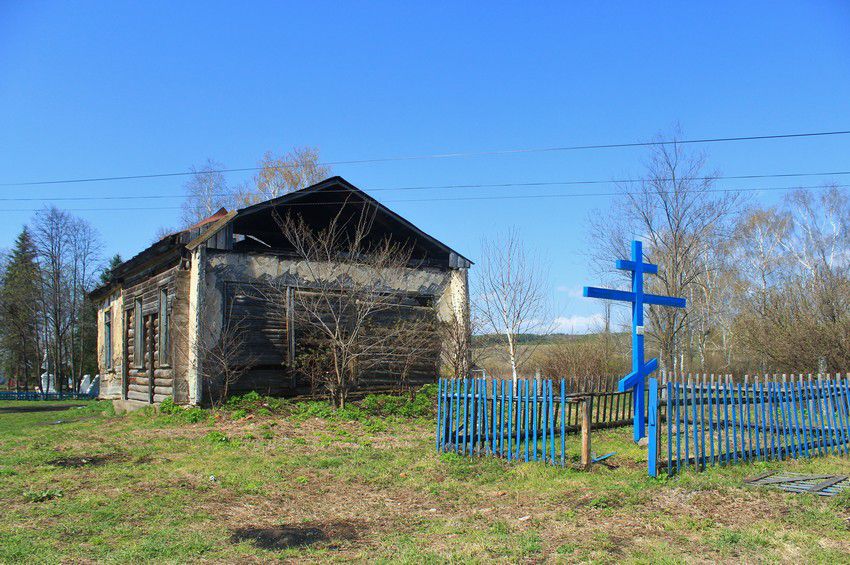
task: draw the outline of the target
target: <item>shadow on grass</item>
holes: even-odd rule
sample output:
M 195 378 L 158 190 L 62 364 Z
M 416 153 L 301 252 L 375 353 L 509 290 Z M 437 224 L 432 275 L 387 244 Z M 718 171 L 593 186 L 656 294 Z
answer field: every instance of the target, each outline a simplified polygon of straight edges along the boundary
M 71 405 L 30 405 L 12 406 L 0 407 L 0 414 L 28 413 L 49 412 L 63 411 L 68 409 L 84 407 L 87 406 L 84 404 L 75 404 Z
M 320 544 L 324 547 L 332 549 L 336 546 L 336 542 L 356 540 L 362 531 L 361 525 L 351 522 L 337 521 L 324 523 L 304 523 L 299 525 L 262 527 L 257 526 L 234 529 L 231 538 L 231 543 L 238 543 L 248 541 L 258 548 L 270 550 L 280 550 L 304 547 Z
M 51 460 L 47 463 L 55 467 L 68 468 L 75 468 L 91 466 L 100 466 L 112 462 L 121 462 L 127 459 L 126 455 L 118 453 L 100 455 L 82 456 L 62 457 Z

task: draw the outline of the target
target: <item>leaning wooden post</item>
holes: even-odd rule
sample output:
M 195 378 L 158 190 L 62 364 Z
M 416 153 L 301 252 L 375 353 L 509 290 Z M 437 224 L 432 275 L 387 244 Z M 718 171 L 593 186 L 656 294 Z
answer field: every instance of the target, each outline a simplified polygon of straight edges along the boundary
M 593 395 L 588 395 L 583 399 L 582 406 L 581 439 L 582 439 L 581 456 L 581 465 L 584 470 L 590 470 L 591 466 L 591 427 L 592 419 L 593 399 Z

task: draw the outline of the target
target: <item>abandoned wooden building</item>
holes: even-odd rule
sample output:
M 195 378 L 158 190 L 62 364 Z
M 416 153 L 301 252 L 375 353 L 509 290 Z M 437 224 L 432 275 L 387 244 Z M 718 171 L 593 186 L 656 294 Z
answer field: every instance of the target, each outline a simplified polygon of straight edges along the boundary
M 359 202 L 374 209 L 373 236 L 403 242 L 410 250 L 410 261 L 394 290 L 400 306 L 392 312 L 405 317 L 406 307 L 427 306 L 437 321 L 459 324 L 468 332 L 468 272 L 471 262 L 338 176 L 314 185 L 243 209 L 219 212 L 186 230 L 166 236 L 113 270 L 108 281 L 90 294 L 98 306 L 98 342 L 102 398 L 157 403 L 171 396 L 177 404 L 201 404 L 207 400 L 201 368 L 203 342 L 214 338 L 234 315 L 248 321 L 241 359 L 250 365 L 230 392 L 254 391 L 277 396 L 295 396 L 310 393 L 311 385 L 292 367 L 302 348 L 302 329 L 298 327 L 297 301 L 290 300 L 283 305 L 283 316 L 257 288 L 267 280 L 299 276 L 299 260 L 278 226 L 283 213 L 299 214 L 305 224 L 319 230 L 340 213 L 340 207 Z M 423 384 L 437 379 L 441 343 L 438 331 L 432 349 L 410 375 L 411 385 Z M 385 390 L 393 386 L 391 373 L 374 369 L 357 378 L 359 391 Z M 394 347 L 391 338 L 384 346 Z

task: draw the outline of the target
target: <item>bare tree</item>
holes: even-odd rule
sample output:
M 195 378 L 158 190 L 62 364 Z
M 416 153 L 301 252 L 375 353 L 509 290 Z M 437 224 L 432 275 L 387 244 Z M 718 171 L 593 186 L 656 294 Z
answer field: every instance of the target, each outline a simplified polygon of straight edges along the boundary
M 86 294 L 95 284 L 97 271 L 100 267 L 101 246 L 96 232 L 89 223 L 55 207 L 49 207 L 40 212 L 34 220 L 33 235 L 40 271 L 42 275 L 41 284 L 40 326 L 43 332 L 44 348 L 47 353 L 48 373 L 55 374 L 57 391 L 62 392 L 67 376 L 72 377 L 76 387 L 84 371 L 93 370 L 96 365 L 92 347 L 86 347 L 93 342 L 93 307 L 85 298 Z
M 43 321 L 44 340 L 48 363 L 47 372 L 56 376 L 56 390 L 61 393 L 63 389 L 63 379 L 59 377 L 66 367 L 65 348 L 66 335 L 72 318 L 69 306 L 70 289 L 66 275 L 68 271 L 68 250 L 70 246 L 71 230 L 71 218 L 67 213 L 51 206 L 42 211 L 36 218 L 33 232 L 42 279 L 41 299 L 42 297 L 41 313 Z
M 330 176 L 331 169 L 319 162 L 319 149 L 310 147 L 296 147 L 284 155 L 276 156 L 271 152 L 266 152 L 260 163 L 261 169 L 254 178 L 252 184 L 244 184 L 237 190 L 238 194 L 237 199 L 243 205 L 249 205 L 266 200 L 271 199 L 316 183 Z
M 307 373 L 316 387 L 324 389 L 337 407 L 343 407 L 361 375 L 380 366 L 393 364 L 393 326 L 380 320 L 400 306 L 399 289 L 406 288 L 408 278 L 412 276 L 412 247 L 388 238 L 374 235 L 373 226 L 377 210 L 372 204 L 357 202 L 345 203 L 323 229 L 317 229 L 307 223 L 300 214 L 290 213 L 276 218 L 282 232 L 297 258 L 297 263 L 290 270 L 293 276 L 282 277 L 258 288 L 283 311 L 290 296 L 294 309 L 293 316 L 307 350 L 299 355 L 297 360 L 302 370 Z
M 175 228 L 167 226 L 161 226 L 157 228 L 151 241 L 152 244 L 160 241 L 166 237 L 182 230 Z
M 183 361 L 192 359 L 190 368 L 197 371 L 201 378 L 202 386 L 211 406 L 219 406 L 226 400 L 232 389 L 251 369 L 256 364 L 256 358 L 246 343 L 250 331 L 249 324 L 244 318 L 233 315 L 233 303 L 226 304 L 224 313 L 210 307 L 206 302 L 202 302 L 198 316 L 200 327 L 195 336 L 191 336 L 187 325 L 174 324 L 173 330 L 176 337 L 174 344 L 177 359 Z M 190 348 L 195 348 L 197 355 L 193 357 L 189 354 Z
M 432 307 L 419 307 L 413 313 L 406 308 L 400 312 L 397 320 L 393 325 L 389 336 L 392 341 L 392 347 L 388 352 L 389 361 L 388 368 L 396 374 L 400 392 L 406 392 L 412 396 L 414 392 L 411 382 L 412 375 L 419 369 L 423 370 L 431 374 L 437 369 L 437 359 L 435 354 L 440 348 L 440 336 Z
M 740 225 L 738 252 L 741 258 L 741 292 L 747 299 L 741 301 L 736 321 L 742 344 L 758 363 L 760 370 L 805 371 L 839 370 L 850 362 L 850 231 L 846 228 L 850 222 L 850 199 L 835 186 L 826 188 L 820 193 L 798 191 L 790 195 L 780 209 L 756 210 L 744 217 Z
M 231 315 L 225 315 L 220 331 L 215 339 L 211 337 L 212 332 L 204 332 L 205 337 L 201 337 L 198 357 L 204 386 L 208 393 L 211 405 L 215 406 L 220 405 L 226 400 L 230 393 L 231 387 L 237 383 L 251 368 L 255 362 L 246 346 L 248 327 L 245 321 L 241 319 L 236 319 Z
M 102 269 L 102 245 L 98 233 L 90 223 L 79 218 L 74 218 L 71 225 L 72 233 L 70 239 L 71 263 L 71 284 L 70 309 L 73 314 L 69 348 L 69 367 L 75 391 L 79 391 L 79 386 L 87 367 L 92 368 L 98 366 L 95 358 L 97 323 L 95 306 L 86 296 L 97 284 L 97 273 Z
M 472 335 L 475 331 L 473 319 L 468 325 L 462 318 L 453 315 L 449 320 L 440 322 L 439 329 L 442 345 L 441 362 L 444 369 L 452 378 L 463 378 L 468 376 L 473 363 Z
M 184 227 L 190 226 L 212 215 L 222 207 L 227 208 L 233 206 L 234 198 L 232 192 L 228 187 L 225 176 L 221 171 L 225 168 L 223 164 L 208 158 L 204 166 L 191 168 L 193 174 L 184 186 L 187 198 L 182 207 L 182 220 Z
M 629 239 L 641 238 L 646 242 L 645 253 L 649 261 L 659 265 L 659 274 L 646 280 L 648 290 L 670 296 L 700 297 L 700 309 L 690 308 L 684 311 L 672 308 L 650 307 L 647 334 L 658 346 L 662 368 L 675 371 L 683 370 L 686 344 L 701 327 L 696 321 L 697 316 L 710 316 L 711 305 L 704 300 L 713 296 L 709 290 L 719 262 L 715 258 L 730 230 L 727 225 L 733 216 L 738 198 L 735 193 L 717 193 L 712 191 L 714 174 L 705 173 L 705 155 L 688 155 L 680 144 L 663 143 L 653 147 L 644 179 L 635 185 L 620 186 L 625 203 L 606 213 L 596 213 L 591 218 L 594 259 L 600 268 L 612 270 L 612 257 L 627 257 Z
M 537 345 L 520 346 L 521 334 L 549 334 L 552 329 L 544 288 L 546 274 L 538 257 L 524 246 L 518 229 L 512 228 L 493 239 L 485 239 L 482 244 L 482 259 L 478 267 L 476 281 L 475 306 L 485 331 L 501 336 L 504 340 L 504 352 L 510 365 L 514 384 L 518 378 L 518 372 L 533 353 Z

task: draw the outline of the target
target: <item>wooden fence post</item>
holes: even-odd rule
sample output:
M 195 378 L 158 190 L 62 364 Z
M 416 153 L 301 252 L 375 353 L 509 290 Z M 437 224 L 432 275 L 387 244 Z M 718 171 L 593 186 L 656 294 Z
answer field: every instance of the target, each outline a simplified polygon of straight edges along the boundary
M 591 430 L 593 402 L 593 395 L 588 395 L 583 399 L 582 406 L 581 437 L 582 441 L 581 452 L 581 465 L 584 470 L 590 470 L 591 466 Z

